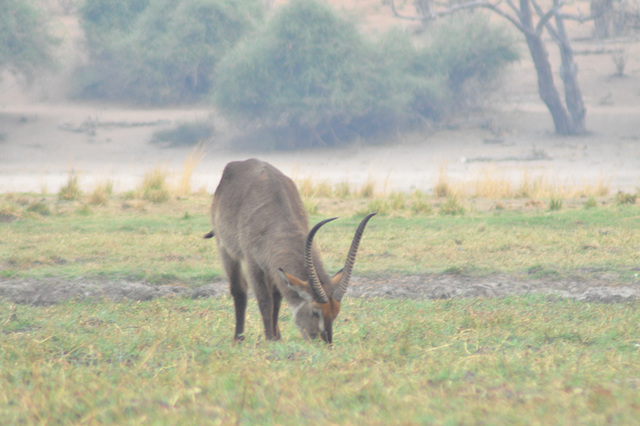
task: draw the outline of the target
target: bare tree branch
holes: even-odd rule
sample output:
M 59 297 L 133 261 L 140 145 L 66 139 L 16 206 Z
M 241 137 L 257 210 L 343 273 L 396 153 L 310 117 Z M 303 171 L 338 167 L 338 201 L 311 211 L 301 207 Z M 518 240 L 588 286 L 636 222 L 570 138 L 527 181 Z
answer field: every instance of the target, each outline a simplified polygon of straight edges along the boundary
M 514 0 L 506 0 L 506 2 L 508 5 L 518 17 L 520 21 L 520 10 L 515 4 L 513 1 Z
M 499 6 L 502 0 L 492 3 L 485 1 L 473 1 L 456 5 L 437 11 L 431 11 L 430 15 L 420 16 L 413 16 L 403 15 L 398 12 L 395 5 L 395 0 L 391 0 L 390 3 L 392 11 L 395 17 L 402 19 L 408 20 L 425 22 L 434 20 L 457 13 L 462 10 L 466 10 L 482 8 L 490 10 L 506 19 L 519 29 L 518 30 L 524 33 L 532 33 L 529 29 L 523 27 L 517 18 L 512 16 L 500 8 Z M 506 0 L 514 10 L 518 15 L 518 11 L 513 4 L 511 0 Z
M 512 2 L 511 0 L 507 0 L 507 4 L 512 8 L 517 15 L 518 19 L 512 16 L 498 7 L 499 3 L 493 4 L 487 3 L 483 6 L 479 6 L 490 10 L 499 15 L 503 17 L 513 24 L 517 29 L 525 34 L 530 34 L 531 30 L 522 25 L 519 19 L 519 11 Z
M 536 33 L 541 34 L 543 30 L 543 29 L 555 14 L 555 9 L 551 9 L 547 12 L 541 16 L 537 9 L 536 5 L 533 6 L 536 7 L 536 12 L 540 15 L 540 19 L 535 29 Z
M 540 19 L 539 23 L 536 26 L 536 32 L 541 33 L 543 25 L 547 29 L 556 43 L 561 43 L 562 41 L 556 30 L 550 23 L 551 17 L 556 16 L 559 8 L 555 6 L 559 3 L 557 2 L 553 2 L 557 4 L 547 12 L 545 13 L 537 2 L 536 0 L 529 0 L 533 6 Z
M 583 14 L 578 15 L 562 13 L 559 13 L 558 16 L 562 19 L 564 19 L 576 21 L 580 23 L 584 23 L 595 19 L 601 16 L 606 12 L 603 11 L 595 14 L 590 14 L 586 16 L 581 15 Z
M 401 19 L 415 21 L 425 21 L 424 17 L 401 15 L 397 10 L 395 4 L 395 0 L 391 0 L 390 3 L 391 9 L 394 16 Z
M 553 0 L 553 8 L 544 11 L 537 2 L 540 0 L 461 0 L 468 2 L 452 6 L 440 5 L 440 9 L 435 11 L 429 7 L 420 9 L 415 17 L 399 15 L 395 7 L 394 0 L 390 0 L 392 10 L 395 16 L 404 19 L 425 22 L 447 16 L 466 9 L 487 9 L 506 19 L 524 34 L 538 75 L 538 90 L 541 98 L 551 113 L 557 134 L 581 134 L 585 132 L 585 110 L 576 76 L 577 71 L 569 39 L 565 30 L 563 20 L 567 19 L 583 22 L 597 18 L 601 13 L 593 14 L 589 16 L 566 14 L 561 13 L 562 6 L 569 0 Z M 561 74 L 565 89 L 565 101 L 563 102 L 556 88 L 546 46 L 542 36 L 544 29 L 548 30 L 554 41 L 560 48 L 562 60 Z M 538 22 L 534 25 L 534 15 L 537 15 Z

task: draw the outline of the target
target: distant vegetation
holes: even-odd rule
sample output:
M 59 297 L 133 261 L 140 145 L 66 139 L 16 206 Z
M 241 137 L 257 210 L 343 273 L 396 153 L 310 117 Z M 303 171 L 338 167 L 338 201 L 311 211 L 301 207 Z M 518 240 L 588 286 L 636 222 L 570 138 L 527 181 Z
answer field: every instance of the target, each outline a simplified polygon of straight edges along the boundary
M 87 0 L 81 11 L 82 24 L 87 38 L 90 56 L 90 63 L 79 72 L 76 94 L 82 97 L 129 101 L 140 104 L 173 104 L 197 101 L 207 97 L 215 80 L 214 69 L 216 64 L 235 42 L 252 29 L 263 12 L 259 0 L 156 0 Z
M 38 69 L 50 67 L 55 64 L 52 49 L 57 42 L 47 21 L 45 14 L 30 0 L 1 0 L 0 5 L 0 72 L 7 70 L 30 79 Z
M 359 33 L 355 25 L 318 0 L 295 0 L 280 9 L 255 35 L 240 42 L 220 63 L 215 97 L 216 105 L 232 116 L 271 130 L 283 130 L 275 133 L 276 147 L 297 147 L 318 144 L 333 145 L 349 139 L 406 128 L 425 119 L 435 119 L 457 110 L 479 93 L 466 90 L 471 86 L 478 88 L 486 87 L 506 64 L 518 58 L 514 43 L 502 29 L 493 27 L 479 14 L 434 26 L 422 47 L 415 47 L 406 35 L 393 30 L 374 41 Z
M 428 76 L 420 85 L 430 85 L 432 90 L 425 89 L 413 95 L 411 89 L 418 86 L 417 82 L 407 82 L 404 68 L 411 53 L 411 47 L 407 39 L 397 34 L 387 35 L 387 43 L 369 40 L 359 33 L 353 24 L 337 14 L 325 3 L 318 1 L 294 1 L 279 9 L 254 37 L 245 39 L 223 59 L 218 69 L 219 81 L 215 97 L 216 105 L 235 118 L 261 124 L 270 129 L 283 129 L 280 138 L 288 148 L 295 144 L 310 145 L 317 143 L 331 144 L 354 135 L 366 136 L 399 124 L 410 115 L 407 108 L 413 96 L 427 96 L 432 104 L 438 101 L 437 86 Z
M 488 17 L 479 13 L 466 13 L 450 19 L 445 19 L 434 25 L 426 35 L 426 47 L 416 51 L 412 58 L 413 74 L 414 78 L 426 75 L 444 79 L 447 100 L 439 105 L 441 114 L 451 114 L 458 110 L 473 107 L 495 88 L 494 84 L 505 66 L 519 58 L 514 39 L 508 32 L 506 27 L 490 23 Z
M 141 105 L 170 105 L 209 102 L 245 129 L 245 137 L 235 141 L 247 140 L 252 148 L 301 148 L 317 145 L 335 145 L 358 138 L 366 139 L 410 128 L 464 112 L 484 98 L 502 69 L 517 58 L 514 40 L 502 28 L 491 25 L 484 15 L 477 13 L 435 23 L 419 40 L 394 29 L 375 38 L 361 32 L 351 18 L 336 11 L 323 0 L 295 0 L 277 7 L 264 20 L 264 6 L 260 0 L 86 0 L 78 10 L 85 34 L 89 61 L 74 74 L 71 96 L 123 102 Z M 54 39 L 49 35 L 44 17 L 32 7 L 12 0 L 1 4 L 0 47 L 0 66 L 29 75 L 34 67 L 52 62 Z

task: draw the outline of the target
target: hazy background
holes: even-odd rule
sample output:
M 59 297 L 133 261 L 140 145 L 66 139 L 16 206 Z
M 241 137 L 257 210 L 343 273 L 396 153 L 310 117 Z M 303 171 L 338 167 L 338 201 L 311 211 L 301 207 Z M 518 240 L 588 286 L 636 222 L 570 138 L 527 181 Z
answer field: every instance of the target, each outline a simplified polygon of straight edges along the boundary
M 268 160 L 293 177 L 357 185 L 374 180 L 380 190 L 432 190 L 443 169 L 454 181 L 470 180 L 489 169 L 517 182 L 526 173 L 543 175 L 562 184 L 609 181 L 612 190 L 633 190 L 640 185 L 640 43 L 633 19 L 623 34 L 594 38 L 594 22 L 568 24 L 587 114 L 585 136 L 556 136 L 551 116 L 537 93 L 537 77 L 522 35 L 494 14 L 457 15 L 426 25 L 395 17 L 389 5 L 378 0 L 330 2 L 335 6 L 309 2 L 265 4 L 246 0 L 220 8 L 215 1 L 193 0 L 176 2 L 43 0 L 30 2 L 35 8 L 22 14 L 6 12 L 14 2 L 5 3 L 0 88 L 0 191 L 57 191 L 73 169 L 86 189 L 105 179 L 113 179 L 116 192 L 137 187 L 145 172 L 159 164 L 178 176 L 195 145 L 202 144 L 205 154 L 194 173 L 192 188 L 214 190 L 225 162 L 255 156 Z M 559 90 L 559 53 L 547 35 L 550 60 Z M 401 14 L 415 15 L 416 3 L 395 3 Z M 572 5 L 575 11 L 589 13 L 591 3 L 582 0 Z M 24 24 L 31 18 L 39 30 L 24 35 Z M 638 8 L 619 2 L 633 18 Z

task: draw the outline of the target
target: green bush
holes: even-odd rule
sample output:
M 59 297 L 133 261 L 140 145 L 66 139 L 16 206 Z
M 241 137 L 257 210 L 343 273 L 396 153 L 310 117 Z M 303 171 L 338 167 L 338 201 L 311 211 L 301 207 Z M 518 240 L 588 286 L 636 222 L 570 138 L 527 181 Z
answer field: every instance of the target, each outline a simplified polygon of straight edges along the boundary
M 258 33 L 238 44 L 219 64 L 215 103 L 230 116 L 254 122 L 272 129 L 286 129 L 280 147 L 292 147 L 296 145 L 333 144 L 356 135 L 368 135 L 394 126 L 406 116 L 410 95 L 401 65 L 385 55 L 387 47 L 363 38 L 352 23 L 340 17 L 326 4 L 316 0 L 294 0 L 287 5 L 282 6 Z M 393 56 L 404 56 L 406 52 L 400 49 Z M 404 39 L 407 52 L 411 47 L 408 40 Z
M 253 28 L 255 20 L 261 16 L 262 8 L 258 0 L 159 0 L 152 2 L 148 0 L 88 0 L 82 10 L 83 23 L 91 54 L 91 60 L 88 66 L 79 71 L 77 94 L 82 97 L 132 101 L 137 103 L 156 104 L 166 104 L 195 101 L 209 94 L 213 79 L 215 66 L 222 56 L 240 37 Z
M 264 148 L 291 148 L 322 144 L 332 145 L 358 137 L 364 137 L 407 128 L 425 119 L 436 120 L 457 108 L 464 93 L 465 83 L 472 80 L 485 83 L 492 79 L 505 64 L 516 58 L 513 42 L 502 30 L 489 27 L 487 21 L 475 16 L 464 21 L 437 25 L 424 47 L 416 48 L 407 36 L 395 30 L 382 35 L 378 41 L 365 38 L 349 20 L 341 17 L 321 0 L 294 0 L 281 8 L 257 33 L 242 41 L 224 57 L 218 66 L 214 101 L 221 110 L 232 117 L 249 123 L 254 130 L 248 139 Z
M 515 42 L 505 27 L 491 23 L 486 15 L 477 12 L 459 15 L 440 21 L 426 35 L 425 48 L 419 51 L 412 66 L 416 74 L 420 71 L 424 74 L 442 78 L 448 93 L 447 105 L 449 109 L 457 109 L 483 98 L 484 91 L 491 90 L 490 84 L 510 62 L 516 61 L 519 57 Z
M 19 0 L 1 0 L 0 5 L 0 71 L 7 70 L 31 79 L 38 69 L 51 67 L 55 65 L 53 48 L 59 41 L 53 36 L 45 14 L 31 1 Z

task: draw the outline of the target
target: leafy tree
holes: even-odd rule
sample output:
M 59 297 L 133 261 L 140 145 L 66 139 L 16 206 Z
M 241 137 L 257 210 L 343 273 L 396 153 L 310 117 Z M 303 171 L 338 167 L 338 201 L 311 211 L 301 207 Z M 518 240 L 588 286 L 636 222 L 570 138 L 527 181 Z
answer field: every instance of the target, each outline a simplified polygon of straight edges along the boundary
M 37 70 L 55 65 L 54 57 L 52 53 L 57 41 L 53 35 L 45 15 L 31 1 L 21 0 L 1 0 L 0 5 L 0 71 L 7 70 L 25 77 L 29 80 L 33 78 Z
M 594 18 L 594 16 L 580 16 L 563 12 L 562 8 L 566 3 L 559 0 L 553 0 L 552 4 L 544 7 L 536 0 L 498 1 L 476 0 L 456 2 L 437 3 L 432 0 L 416 0 L 417 8 L 419 16 L 407 16 L 399 14 L 395 6 L 394 0 L 390 0 L 390 5 L 395 15 L 400 18 L 417 20 L 425 23 L 463 11 L 482 9 L 489 10 L 505 19 L 521 32 L 524 36 L 538 76 L 538 89 L 540 97 L 549 110 L 554 122 L 556 134 L 582 134 L 586 132 L 586 111 L 577 77 L 577 70 L 569 37 L 565 28 L 565 21 L 572 20 L 583 22 Z M 555 85 L 547 47 L 543 37 L 546 30 L 558 47 L 562 59 L 561 76 L 564 88 L 564 100 Z
M 229 112 L 246 119 L 262 121 L 269 126 L 283 126 L 294 132 L 293 138 L 311 138 L 309 144 L 327 139 L 324 129 L 342 132 L 358 119 L 377 114 L 382 116 L 382 109 L 394 109 L 394 94 L 381 79 L 382 75 L 371 48 L 351 23 L 338 17 L 326 4 L 315 1 L 295 1 L 282 7 L 258 34 L 245 40 L 222 62 L 218 70 L 219 79 L 216 94 L 217 104 Z
M 87 0 L 82 12 L 84 26 L 90 48 L 91 58 L 90 65 L 81 71 L 81 82 L 79 90 L 81 96 L 134 101 L 141 103 L 174 103 L 197 100 L 208 94 L 215 75 L 213 71 L 216 64 L 227 50 L 245 33 L 253 28 L 255 20 L 261 16 L 261 6 L 258 0 L 137 0 Z
M 415 62 L 426 65 L 421 74 L 442 77 L 450 99 L 449 106 L 457 109 L 470 106 L 481 98 L 483 90 L 490 90 L 489 83 L 497 77 L 507 64 L 517 60 L 519 56 L 514 39 L 504 26 L 492 24 L 485 16 L 477 14 L 466 14 L 453 19 L 444 19 L 437 23 L 425 35 L 426 47 L 416 52 Z
M 501 39 L 501 34 L 483 27 L 468 37 L 453 34 L 461 29 L 444 28 L 447 34 L 435 39 L 426 48 L 415 48 L 406 35 L 393 31 L 374 41 L 363 37 L 352 22 L 338 15 L 325 3 L 315 0 L 294 0 L 281 8 L 257 33 L 243 40 L 222 60 L 217 69 L 218 78 L 214 101 L 223 111 L 258 128 L 276 130 L 277 147 L 297 147 L 318 144 L 336 144 L 356 136 L 364 136 L 406 128 L 425 118 L 435 119 L 455 109 L 451 104 L 456 96 L 462 97 L 464 83 L 474 79 L 486 81 L 494 77 L 495 71 L 516 57 L 513 45 Z M 447 42 L 447 38 L 454 36 L 459 43 L 456 47 Z M 260 140 L 265 140 L 265 132 L 261 130 Z

